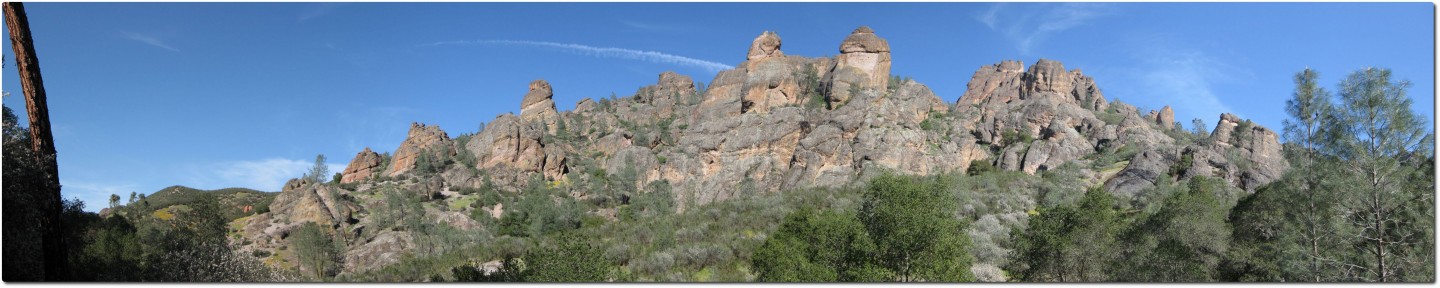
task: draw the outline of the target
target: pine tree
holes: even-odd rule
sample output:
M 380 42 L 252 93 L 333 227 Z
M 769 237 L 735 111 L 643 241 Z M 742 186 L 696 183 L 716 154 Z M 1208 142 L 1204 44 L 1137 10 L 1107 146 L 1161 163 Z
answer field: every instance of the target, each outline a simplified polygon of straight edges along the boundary
M 1403 183 L 1418 169 L 1417 165 L 1405 165 L 1402 160 L 1416 154 L 1434 136 L 1427 134 L 1425 125 L 1410 108 L 1411 102 L 1405 91 L 1410 85 L 1409 81 L 1391 82 L 1391 71 L 1387 69 L 1367 68 L 1352 73 L 1340 84 L 1340 108 L 1329 123 L 1327 147 L 1338 157 L 1347 161 L 1344 165 L 1336 165 L 1355 180 L 1337 190 L 1348 193 L 1340 208 L 1347 212 L 1349 224 L 1358 229 L 1355 239 L 1363 251 L 1346 264 L 1358 272 L 1354 276 L 1359 280 L 1386 282 L 1434 278 L 1429 272 L 1413 271 L 1422 278 L 1403 279 L 1396 276 L 1409 274 L 1424 262 L 1434 262 L 1430 255 L 1420 255 L 1422 243 L 1433 243 L 1433 234 L 1423 233 L 1420 223 L 1433 220 L 1433 192 L 1412 189 Z M 1420 215 L 1402 212 L 1407 210 L 1427 211 Z M 1417 210 L 1409 205 L 1428 205 Z

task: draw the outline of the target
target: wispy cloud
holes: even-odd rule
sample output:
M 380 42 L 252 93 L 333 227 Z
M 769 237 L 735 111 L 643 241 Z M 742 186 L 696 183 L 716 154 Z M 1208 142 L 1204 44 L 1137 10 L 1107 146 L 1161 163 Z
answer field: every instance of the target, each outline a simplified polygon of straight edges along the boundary
M 212 189 L 235 187 L 242 187 L 265 191 L 278 191 L 287 180 L 297 178 L 308 172 L 313 164 L 313 160 L 301 160 L 278 158 L 269 158 L 260 160 L 234 161 L 215 164 L 197 170 L 191 180 L 197 188 Z M 349 161 L 331 158 L 326 164 L 331 174 L 343 171 L 345 165 L 332 163 L 338 161 Z
M 1236 111 L 1225 104 L 1221 96 L 1215 90 L 1216 86 L 1246 78 L 1253 78 L 1254 73 L 1247 69 L 1229 64 L 1218 58 L 1198 50 L 1157 45 L 1135 52 L 1138 67 L 1131 70 L 1130 77 L 1140 84 L 1136 87 L 1155 103 L 1149 103 L 1157 108 L 1161 105 L 1170 105 L 1176 109 L 1178 119 L 1190 119 L 1185 117 L 1206 119 L 1213 122 L 1209 117 L 1215 117 L 1221 113 L 1232 113 Z
M 343 5 L 339 3 L 320 3 L 315 5 L 310 9 L 303 12 L 297 18 L 297 22 L 303 22 L 331 14 L 334 10 Z
M 720 63 L 659 52 L 610 47 L 598 47 L 576 44 L 536 41 L 512 40 L 475 40 L 473 41 L 445 41 L 419 45 L 419 47 L 429 47 L 447 45 L 468 45 L 466 44 L 524 46 L 550 48 L 576 54 L 601 58 L 613 58 L 642 61 L 665 64 L 688 66 L 700 68 L 715 72 L 733 68 L 733 66 Z
M 621 23 L 632 28 L 653 31 L 682 31 L 686 29 L 679 26 L 672 25 L 658 24 L 642 22 L 631 20 L 621 20 Z
M 136 41 L 156 47 L 176 52 L 180 52 L 180 50 L 164 42 L 155 36 L 125 31 L 120 32 L 124 38 Z
M 1095 19 L 1112 14 L 1113 10 L 1110 5 L 1090 3 L 1032 4 L 1042 6 L 1032 7 L 1027 4 L 1018 4 L 1027 6 L 1017 9 L 1012 9 L 1005 3 L 997 3 L 987 10 L 974 16 L 975 20 L 984 24 L 992 30 L 1002 34 L 1005 38 L 1013 42 L 1017 49 L 1023 54 L 1028 54 L 1032 49 L 1041 44 L 1053 34 L 1074 28 L 1086 24 Z

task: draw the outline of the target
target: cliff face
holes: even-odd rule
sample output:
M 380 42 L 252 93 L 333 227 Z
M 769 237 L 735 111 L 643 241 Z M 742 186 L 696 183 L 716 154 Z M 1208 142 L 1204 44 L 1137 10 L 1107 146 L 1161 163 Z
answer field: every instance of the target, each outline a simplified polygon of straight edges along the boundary
M 438 127 L 414 124 L 386 168 L 375 152 L 362 151 L 342 174 L 352 190 L 298 182 L 277 197 L 270 212 L 247 222 L 244 235 L 259 249 L 275 246 L 288 227 L 310 220 L 353 233 L 345 267 L 350 272 L 374 265 L 352 265 L 351 260 L 370 263 L 413 245 L 405 231 L 362 232 L 371 221 L 354 217 L 382 204 L 373 188 L 384 183 L 426 195 L 450 195 L 464 189 L 492 188 L 513 192 L 542 182 L 583 200 L 603 198 L 584 183 L 630 181 L 639 191 L 655 183 L 669 183 L 680 206 L 724 201 L 750 193 L 772 193 L 794 188 L 843 186 L 882 173 L 918 174 L 963 173 L 974 163 L 987 163 L 1002 169 L 1034 174 L 1072 163 L 1096 185 L 1122 197 L 1134 197 L 1164 177 L 1180 180 L 1198 176 L 1217 177 L 1248 191 L 1278 178 L 1287 168 L 1276 133 L 1229 114 L 1222 115 L 1210 139 L 1190 139 L 1174 125 L 1173 110 L 1168 107 L 1144 116 L 1128 104 L 1107 101 L 1094 79 L 1053 60 L 1041 59 L 1029 67 L 1018 61 L 1005 61 L 976 69 L 964 94 L 954 103 L 944 101 L 922 83 L 890 77 L 890 44 L 873 29 L 861 26 L 840 42 L 838 57 L 807 58 L 782 53 L 780 35 L 767 31 L 753 40 L 744 62 L 715 76 L 707 90 L 698 90 L 692 78 L 671 72 L 660 73 L 656 84 L 640 88 L 633 97 L 580 101 L 574 111 L 556 111 L 552 84 L 540 79 L 529 84 L 518 115 L 500 115 L 475 134 L 452 139 Z M 471 211 L 426 210 L 422 216 L 449 222 L 464 222 Z M 415 171 L 421 155 L 448 164 L 433 176 Z M 1094 163 L 1099 154 L 1125 155 L 1119 163 Z M 497 218 L 505 217 L 504 207 L 498 206 L 475 208 Z M 361 204 L 349 206 L 330 202 L 333 193 Z M 383 176 L 413 178 L 407 182 L 369 176 L 383 170 Z

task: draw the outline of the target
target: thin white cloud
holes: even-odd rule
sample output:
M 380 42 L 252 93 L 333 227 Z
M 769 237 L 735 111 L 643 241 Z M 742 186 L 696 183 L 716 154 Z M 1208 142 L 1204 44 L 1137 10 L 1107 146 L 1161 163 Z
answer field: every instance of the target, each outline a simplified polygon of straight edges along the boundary
M 300 14 L 297 18 L 297 22 L 304 22 L 313 19 L 328 15 L 334 11 L 334 10 L 342 5 L 338 3 L 320 3 Z
M 977 20 L 984 24 L 991 29 L 997 29 L 995 27 L 999 11 L 1003 8 L 1005 3 L 994 3 L 986 12 L 981 14 L 976 17 Z
M 621 23 L 627 26 L 638 29 L 654 31 L 682 31 L 686 29 L 678 26 L 670 25 L 656 24 L 636 21 L 630 20 L 621 20 Z
M 1168 104 L 1176 109 L 1177 114 L 1189 114 L 1189 118 L 1176 117 L 1179 119 L 1200 118 L 1212 123 L 1216 117 L 1222 113 L 1235 113 L 1235 110 L 1227 106 L 1215 91 L 1214 86 L 1224 83 L 1235 81 L 1237 77 L 1254 74 L 1248 70 L 1225 63 L 1220 59 L 1196 50 L 1154 47 L 1146 52 L 1136 53 L 1142 65 L 1132 75 L 1146 94 L 1153 98 L 1156 106 Z
M 476 40 L 474 41 L 444 41 L 421 45 L 418 47 L 429 47 L 447 45 L 460 45 L 469 44 L 525 46 L 551 48 L 576 54 L 601 58 L 613 58 L 642 61 L 655 63 L 688 66 L 700 68 L 715 72 L 735 68 L 732 66 L 720 63 L 653 51 L 647 51 L 610 47 L 597 47 L 578 44 L 574 44 L 538 41 L 510 40 Z
M 975 16 L 976 21 L 980 22 L 992 30 L 1002 34 L 1005 38 L 1013 42 L 1017 49 L 1023 54 L 1028 54 L 1032 49 L 1041 44 L 1053 34 L 1074 28 L 1086 24 L 1095 19 L 1112 14 L 1112 9 L 1106 4 L 1088 3 L 1035 4 L 1033 5 L 1045 5 L 1038 8 L 1024 7 L 1020 9 L 1007 9 L 1005 3 L 997 3 L 984 12 Z M 1038 20 L 1032 24 L 1031 19 Z
M 266 191 L 278 191 L 290 179 L 299 177 L 308 172 L 313 164 L 313 160 L 301 160 L 278 158 L 270 158 L 259 160 L 237 161 L 220 163 L 198 172 L 192 180 L 200 189 L 215 189 L 235 187 L 240 187 Z M 336 161 L 349 161 L 347 160 L 337 160 L 327 156 L 327 167 L 332 174 L 343 171 L 345 164 L 335 164 Z
M 156 47 L 176 52 L 180 52 L 181 50 L 169 45 L 161 40 L 154 36 L 125 31 L 120 32 L 124 38 L 136 41 Z

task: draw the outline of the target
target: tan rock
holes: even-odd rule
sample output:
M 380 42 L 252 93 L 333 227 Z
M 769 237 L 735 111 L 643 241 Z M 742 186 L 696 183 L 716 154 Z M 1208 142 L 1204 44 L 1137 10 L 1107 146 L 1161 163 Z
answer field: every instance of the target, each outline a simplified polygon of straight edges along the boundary
M 553 100 L 553 91 L 550 83 L 542 79 L 531 81 L 528 87 L 528 91 L 522 100 L 520 117 L 527 121 L 540 121 L 553 128 L 557 119 L 558 112 L 555 104 Z
M 342 173 L 342 178 L 341 183 L 353 183 L 362 181 L 369 178 L 379 172 L 377 168 L 383 160 L 379 154 L 372 151 L 367 147 L 355 156 Z
M 886 40 L 876 35 L 873 30 L 866 26 L 861 26 L 853 31 L 847 38 L 843 40 L 839 48 L 840 55 L 836 56 L 837 62 L 831 73 L 832 93 L 826 96 L 831 103 L 842 103 L 854 96 L 849 94 L 850 86 L 857 86 L 861 89 L 886 89 L 890 77 L 891 61 L 890 48 Z
M 1168 130 L 1174 128 L 1175 121 L 1174 116 L 1174 111 L 1170 106 L 1166 105 L 1160 111 L 1157 120 L 1158 124 L 1163 128 Z
M 430 153 L 438 159 L 455 155 L 452 141 L 444 131 L 437 126 L 429 126 L 413 122 L 406 138 L 392 156 L 390 166 L 386 172 L 387 176 L 395 176 L 411 171 L 416 165 L 417 158 L 422 153 Z
M 464 147 L 477 156 L 477 168 L 484 169 L 503 167 L 529 173 L 543 172 L 547 177 L 558 178 L 568 171 L 565 164 L 564 153 L 556 148 L 547 149 L 540 140 L 546 135 L 538 123 L 524 121 L 513 115 L 506 114 L 499 117 L 490 123 Z M 524 179 L 509 179 L 516 182 Z
M 769 31 L 764 31 L 761 35 L 757 36 L 752 42 L 747 55 L 747 60 L 756 60 L 775 57 L 781 57 L 785 54 L 781 51 L 781 39 L 776 33 Z

